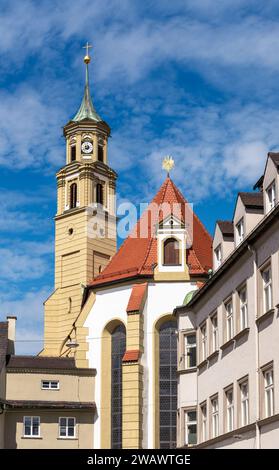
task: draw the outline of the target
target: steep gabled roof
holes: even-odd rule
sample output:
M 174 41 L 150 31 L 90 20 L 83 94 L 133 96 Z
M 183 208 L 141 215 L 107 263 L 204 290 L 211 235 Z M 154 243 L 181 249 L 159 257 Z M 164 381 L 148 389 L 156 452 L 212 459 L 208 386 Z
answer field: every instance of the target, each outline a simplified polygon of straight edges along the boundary
M 225 236 L 229 236 L 233 237 L 234 235 L 234 227 L 233 222 L 229 221 L 217 220 L 216 225 L 218 225 L 222 234 Z
M 245 207 L 263 209 L 264 205 L 263 198 L 263 193 L 261 192 L 254 192 L 256 193 L 250 192 L 240 192 L 239 195 Z
M 113 282 L 119 282 L 128 278 L 141 277 L 153 277 L 153 271 L 154 267 L 157 263 L 157 240 L 155 237 L 155 230 L 159 223 L 171 213 L 176 217 L 179 217 L 183 223 L 189 215 L 193 218 L 193 240 L 192 247 L 187 250 L 187 262 L 191 275 L 206 274 L 212 265 L 212 256 L 211 251 L 212 241 L 211 237 L 196 215 L 192 211 L 189 205 L 179 190 L 168 176 L 157 193 L 151 203 L 138 221 L 132 232 L 123 243 L 118 251 L 113 257 L 110 262 L 101 274 L 90 283 L 91 286 L 97 286 Z M 158 212 L 158 206 L 163 207 L 163 210 Z M 181 213 L 178 214 L 180 206 L 182 208 Z
M 279 153 L 277 152 L 269 152 L 268 155 L 272 160 L 275 165 L 275 166 L 279 167 Z

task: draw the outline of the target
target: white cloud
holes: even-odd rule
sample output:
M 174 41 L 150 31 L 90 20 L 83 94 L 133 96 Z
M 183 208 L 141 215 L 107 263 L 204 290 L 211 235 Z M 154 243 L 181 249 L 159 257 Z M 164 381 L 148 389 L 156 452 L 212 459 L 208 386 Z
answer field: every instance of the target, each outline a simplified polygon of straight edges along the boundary
M 0 296 L 0 308 L 3 321 L 6 315 L 13 315 L 17 316 L 16 336 L 16 354 L 36 354 L 42 349 L 43 327 L 43 303 L 50 294 L 51 289 L 43 286 L 40 290 L 28 292 L 24 294 L 20 294 L 19 292 L 10 292 L 7 298 L 7 294 Z M 17 300 L 14 300 L 14 296 L 16 296 Z M 13 293 L 13 300 L 11 297 Z

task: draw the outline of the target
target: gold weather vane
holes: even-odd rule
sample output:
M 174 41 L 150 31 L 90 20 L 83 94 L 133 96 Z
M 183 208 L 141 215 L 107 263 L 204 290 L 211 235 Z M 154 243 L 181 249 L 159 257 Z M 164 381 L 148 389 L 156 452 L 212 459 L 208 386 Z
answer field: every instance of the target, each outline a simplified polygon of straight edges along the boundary
M 86 54 L 84 58 L 84 60 L 85 64 L 89 64 L 91 59 L 89 53 L 89 48 L 90 48 L 94 47 L 88 43 L 88 40 L 85 46 L 82 47 L 85 49 L 86 49 Z
M 167 175 L 169 176 L 169 172 L 173 169 L 174 165 L 175 165 L 174 160 L 172 157 L 173 156 L 166 156 L 163 160 L 162 164 L 162 168 L 166 171 L 167 171 Z

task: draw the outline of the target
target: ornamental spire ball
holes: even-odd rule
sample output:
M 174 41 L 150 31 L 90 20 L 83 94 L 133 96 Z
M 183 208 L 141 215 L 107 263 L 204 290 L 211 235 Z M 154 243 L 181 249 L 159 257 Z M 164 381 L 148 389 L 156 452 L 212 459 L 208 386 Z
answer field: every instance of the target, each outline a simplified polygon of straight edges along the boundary
M 167 171 L 167 175 L 169 176 L 169 172 L 173 169 L 174 165 L 175 165 L 174 160 L 172 157 L 173 156 L 166 156 L 163 160 L 162 164 L 162 168 Z

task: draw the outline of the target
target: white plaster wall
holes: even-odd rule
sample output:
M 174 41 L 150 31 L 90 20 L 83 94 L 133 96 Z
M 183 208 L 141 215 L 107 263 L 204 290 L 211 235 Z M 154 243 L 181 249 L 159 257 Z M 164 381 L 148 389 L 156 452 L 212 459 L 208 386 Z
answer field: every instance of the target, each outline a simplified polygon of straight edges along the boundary
M 161 282 L 148 284 L 148 293 L 146 303 L 143 311 L 144 319 L 144 353 L 142 357 L 142 363 L 144 366 L 144 379 L 143 402 L 144 406 L 143 415 L 143 426 L 144 448 L 154 448 L 154 405 L 153 392 L 154 382 L 153 359 L 154 349 L 153 338 L 154 326 L 158 319 L 164 315 L 168 314 L 172 314 L 174 308 L 182 303 L 187 293 L 195 288 L 195 284 L 188 282 Z M 89 367 L 96 368 L 97 372 L 95 380 L 95 399 L 97 411 L 101 409 L 101 337 L 105 326 L 113 319 L 120 319 L 126 326 L 127 322 L 127 317 L 126 310 L 133 285 L 129 285 L 96 291 L 96 300 L 89 314 L 84 326 L 89 328 L 89 333 L 87 339 L 89 343 L 88 360 L 89 358 Z M 100 438 L 100 420 L 98 416 L 94 425 L 94 448 L 100 448 L 101 443 Z
M 89 362 L 89 367 L 96 368 L 97 372 L 95 380 L 95 400 L 97 413 L 99 413 L 102 405 L 101 404 L 101 339 L 105 326 L 114 319 L 120 319 L 126 326 L 127 324 L 126 317 L 127 319 L 126 310 L 132 288 L 132 284 L 127 286 L 117 287 L 101 290 L 96 292 L 96 300 L 88 316 L 84 326 L 89 328 L 89 333 L 87 339 L 89 346 L 89 350 L 87 354 Z M 100 420 L 98 415 L 94 425 L 94 439 L 93 448 L 97 449 L 101 447 Z
M 195 288 L 195 284 L 190 282 L 162 282 L 160 283 L 150 283 L 148 287 L 148 293 L 144 321 L 145 344 L 144 359 L 146 373 L 148 374 L 148 378 L 144 383 L 144 395 L 148 397 L 146 401 L 145 418 L 143 425 L 143 434 L 146 435 L 147 448 L 154 448 L 154 400 L 153 395 L 154 379 L 154 372 L 152 367 L 154 350 L 153 338 L 154 327 L 158 319 L 164 315 L 171 314 L 176 306 L 182 304 L 186 294 Z

